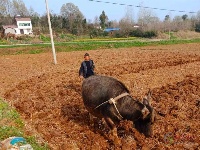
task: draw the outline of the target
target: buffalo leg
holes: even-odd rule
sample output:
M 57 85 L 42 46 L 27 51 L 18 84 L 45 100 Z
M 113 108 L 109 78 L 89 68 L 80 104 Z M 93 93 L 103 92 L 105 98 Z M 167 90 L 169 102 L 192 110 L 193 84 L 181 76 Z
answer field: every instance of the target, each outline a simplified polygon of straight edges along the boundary
M 90 112 L 89 114 L 90 126 L 93 126 L 94 128 L 94 117 Z
M 120 144 L 121 143 L 118 137 L 117 133 L 117 129 L 114 123 L 111 119 L 112 118 L 106 117 L 104 118 L 107 124 L 111 130 L 111 133 L 114 139 L 114 143 L 116 144 Z
M 107 124 L 111 130 L 113 136 L 118 137 L 117 134 L 117 129 L 114 123 L 110 118 L 106 117 L 107 118 L 104 118 Z

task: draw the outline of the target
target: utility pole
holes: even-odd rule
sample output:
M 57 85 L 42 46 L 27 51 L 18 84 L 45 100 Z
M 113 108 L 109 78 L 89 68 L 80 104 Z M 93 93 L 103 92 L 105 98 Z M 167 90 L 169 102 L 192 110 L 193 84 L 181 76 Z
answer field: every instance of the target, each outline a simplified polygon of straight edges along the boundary
M 50 34 L 52 47 L 53 56 L 54 60 L 54 64 L 57 64 L 56 55 L 54 43 L 52 30 L 50 18 L 49 9 L 48 4 L 48 0 L 45 0 L 46 4 L 46 8 L 48 20 Z
M 169 18 L 168 22 L 169 34 L 169 40 L 171 40 L 171 28 L 170 25 L 171 27 L 171 22 Z

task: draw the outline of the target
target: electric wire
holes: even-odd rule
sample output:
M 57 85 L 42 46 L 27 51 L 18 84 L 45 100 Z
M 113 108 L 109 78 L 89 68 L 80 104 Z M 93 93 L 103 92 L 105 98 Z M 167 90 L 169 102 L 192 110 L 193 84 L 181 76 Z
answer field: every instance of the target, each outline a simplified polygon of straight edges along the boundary
M 88 0 L 91 1 L 99 3 L 103 3 L 116 5 L 127 6 L 140 8 L 151 9 L 163 11 L 178 12 L 184 13 L 188 13 L 193 14 L 198 12 L 192 11 L 178 10 L 173 9 L 171 10 L 162 8 L 150 7 L 145 6 L 144 8 L 144 6 L 136 5 L 121 3 L 111 2 L 107 1 L 95 0 Z

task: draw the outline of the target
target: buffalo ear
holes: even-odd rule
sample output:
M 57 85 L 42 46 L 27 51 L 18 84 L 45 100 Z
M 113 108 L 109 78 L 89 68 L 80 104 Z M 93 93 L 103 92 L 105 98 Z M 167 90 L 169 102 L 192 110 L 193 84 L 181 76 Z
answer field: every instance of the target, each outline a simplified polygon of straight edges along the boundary
M 143 104 L 146 106 L 150 105 L 149 104 L 149 103 L 148 99 L 144 98 L 143 100 Z
M 149 88 L 149 90 L 147 94 L 147 99 L 150 101 L 152 94 L 151 90 Z
M 152 93 L 150 89 L 149 90 L 147 94 L 146 94 L 143 100 L 143 104 L 146 105 L 151 105 L 151 99 Z

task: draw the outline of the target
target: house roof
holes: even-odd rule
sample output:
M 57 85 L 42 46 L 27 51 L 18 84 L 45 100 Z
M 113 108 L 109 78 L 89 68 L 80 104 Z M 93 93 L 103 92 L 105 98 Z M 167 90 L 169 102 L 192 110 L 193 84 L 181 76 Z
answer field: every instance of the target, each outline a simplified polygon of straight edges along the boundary
M 16 21 L 31 21 L 31 19 L 29 18 L 15 18 Z
M 106 32 L 117 31 L 121 29 L 119 28 L 107 28 L 103 30 Z
M 12 28 L 17 28 L 17 26 L 15 25 L 3 25 L 3 29 Z

